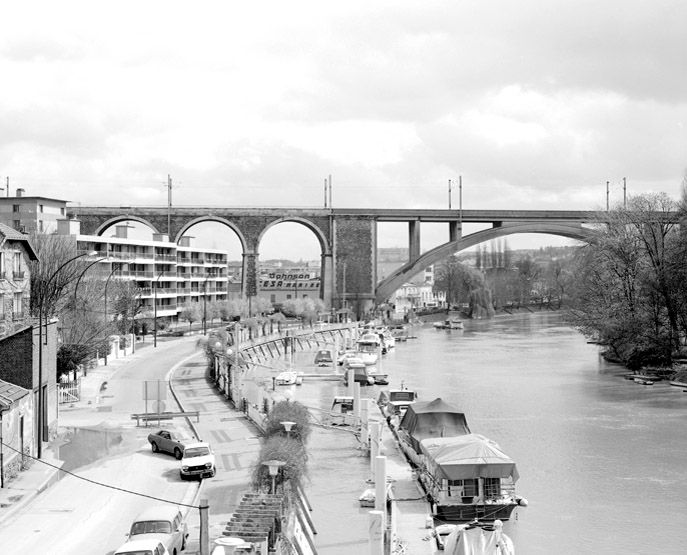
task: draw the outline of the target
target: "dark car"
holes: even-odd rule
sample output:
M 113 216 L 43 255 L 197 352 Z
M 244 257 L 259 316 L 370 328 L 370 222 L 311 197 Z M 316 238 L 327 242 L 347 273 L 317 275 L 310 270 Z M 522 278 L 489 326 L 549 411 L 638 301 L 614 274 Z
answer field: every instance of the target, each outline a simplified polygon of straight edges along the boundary
M 160 430 L 157 432 L 149 434 L 148 439 L 153 452 L 164 452 L 172 454 L 179 460 L 182 458 L 184 450 L 186 444 L 191 441 L 187 438 L 183 437 L 176 433 L 165 430 Z

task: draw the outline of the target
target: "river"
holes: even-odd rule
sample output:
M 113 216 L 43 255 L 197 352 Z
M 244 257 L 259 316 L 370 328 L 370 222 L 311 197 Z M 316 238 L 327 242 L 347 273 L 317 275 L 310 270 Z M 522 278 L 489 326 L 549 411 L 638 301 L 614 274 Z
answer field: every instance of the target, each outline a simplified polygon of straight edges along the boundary
M 599 348 L 567 325 L 557 313 L 537 313 L 498 317 L 491 320 L 467 321 L 464 330 L 436 330 L 428 325 L 413 327 L 415 338 L 400 344 L 382 359 L 382 370 L 389 373 L 391 387 L 399 387 L 401 382 L 418 391 L 421 401 L 440 397 L 463 409 L 471 430 L 495 441 L 517 463 L 520 475 L 516 491 L 530 502 L 528 507 L 518 507 L 504 529 L 513 539 L 518 555 L 587 554 L 687 554 L 682 530 L 687 504 L 687 394 L 663 382 L 645 387 L 623 379 L 624 367 L 608 363 L 599 356 Z M 320 391 L 323 406 L 335 391 L 345 393 L 345 389 L 334 382 Z M 376 398 L 378 386 L 363 389 L 363 395 Z

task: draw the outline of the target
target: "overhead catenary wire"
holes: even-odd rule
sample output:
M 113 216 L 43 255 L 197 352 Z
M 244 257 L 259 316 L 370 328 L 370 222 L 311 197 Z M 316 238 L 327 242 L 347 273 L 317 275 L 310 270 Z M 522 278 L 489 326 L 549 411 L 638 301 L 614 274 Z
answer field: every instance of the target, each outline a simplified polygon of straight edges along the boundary
M 42 459 L 21 452 L 10 445 L 3 442 L 0 445 L 1 445 L 23 456 L 50 467 L 83 481 L 102 487 L 142 497 L 169 504 L 195 509 L 200 509 L 200 506 L 188 504 L 181 502 L 166 499 L 123 488 L 109 484 L 107 484 L 81 476 L 68 470 L 65 470 Z

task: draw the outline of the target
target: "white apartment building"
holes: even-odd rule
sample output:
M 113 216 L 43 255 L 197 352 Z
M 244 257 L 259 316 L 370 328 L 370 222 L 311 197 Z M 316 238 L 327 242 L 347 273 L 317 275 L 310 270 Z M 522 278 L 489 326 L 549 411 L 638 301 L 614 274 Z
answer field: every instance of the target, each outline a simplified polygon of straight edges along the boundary
M 132 281 L 141 291 L 142 313 L 169 318 L 176 322 L 177 315 L 186 304 L 227 300 L 228 267 L 227 253 L 222 250 L 193 247 L 191 237 L 183 237 L 180 245 L 170 242 L 166 234 L 154 234 L 152 240 L 133 239 L 128 237 L 128 225 L 117 225 L 113 236 L 93 236 L 80 234 L 80 221 L 63 219 L 58 222 L 58 234 L 74 236 L 79 252 L 97 251 L 96 260 L 100 258 L 96 271 L 110 279 Z

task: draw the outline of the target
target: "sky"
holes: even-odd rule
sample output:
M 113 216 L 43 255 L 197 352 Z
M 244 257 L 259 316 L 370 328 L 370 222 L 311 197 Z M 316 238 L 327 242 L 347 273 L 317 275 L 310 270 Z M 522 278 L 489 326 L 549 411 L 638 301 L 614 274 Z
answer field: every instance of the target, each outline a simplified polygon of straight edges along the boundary
M 167 176 L 172 178 L 172 204 L 178 206 L 323 207 L 325 179 L 331 174 L 333 207 L 448 208 L 448 179 L 453 180 L 452 207 L 470 209 L 604 209 L 608 180 L 610 204 L 622 202 L 624 177 L 628 195 L 662 191 L 678 199 L 687 166 L 687 2 L 652 0 L 437 1 L 257 2 L 204 1 L 28 2 L 4 4 L 0 37 L 0 186 L 23 187 L 27 194 L 66 199 L 80 205 L 167 205 Z M 384 238 L 385 246 L 401 246 L 404 239 Z M 460 202 L 455 183 L 460 175 L 463 184 Z

